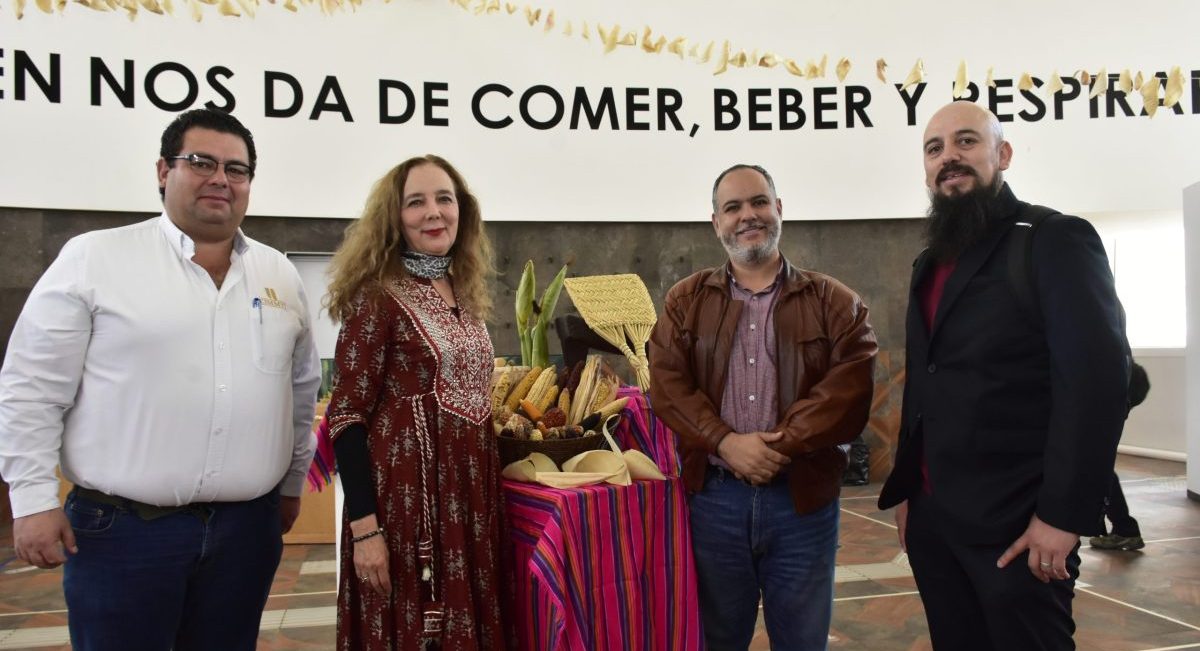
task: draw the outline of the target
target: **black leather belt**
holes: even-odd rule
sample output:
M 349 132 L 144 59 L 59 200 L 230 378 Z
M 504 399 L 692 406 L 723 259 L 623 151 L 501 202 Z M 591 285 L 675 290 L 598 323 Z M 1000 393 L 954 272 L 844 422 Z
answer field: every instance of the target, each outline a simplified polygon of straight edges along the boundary
M 779 483 L 786 483 L 790 468 L 785 468 L 774 477 L 768 484 L 760 485 L 753 484 L 745 479 L 739 479 L 732 470 L 716 464 L 710 463 L 708 467 L 707 471 L 723 478 L 733 479 L 752 486 L 762 487 Z
M 208 516 L 207 507 L 211 505 L 204 503 L 196 503 L 178 506 L 157 506 L 118 496 L 111 495 L 91 489 L 77 486 L 73 489 L 77 496 L 98 503 L 127 509 L 133 512 L 141 519 L 145 521 L 150 521 L 178 513 L 187 513 L 196 515 L 205 520 Z

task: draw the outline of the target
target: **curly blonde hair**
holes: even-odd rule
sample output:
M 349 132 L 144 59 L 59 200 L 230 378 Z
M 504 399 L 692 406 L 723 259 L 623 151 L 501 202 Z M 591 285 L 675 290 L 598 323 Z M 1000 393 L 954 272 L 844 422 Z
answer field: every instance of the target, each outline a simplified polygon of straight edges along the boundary
M 457 237 L 448 254 L 452 259 L 449 273 L 463 308 L 478 319 L 486 320 L 491 316 L 492 306 L 487 284 L 494 272 L 491 246 L 484 227 L 478 201 L 459 172 L 446 160 L 433 154 L 408 159 L 390 170 L 372 188 L 361 216 L 346 229 L 345 236 L 331 263 L 329 293 L 323 303 L 330 316 L 339 323 L 347 319 L 355 312 L 354 303 L 360 292 L 373 302 L 379 298 L 379 292 L 387 280 L 408 275 L 402 261 L 403 254 L 407 248 L 400 219 L 404 187 L 411 169 L 425 165 L 435 165 L 447 173 L 453 182 L 459 210 Z

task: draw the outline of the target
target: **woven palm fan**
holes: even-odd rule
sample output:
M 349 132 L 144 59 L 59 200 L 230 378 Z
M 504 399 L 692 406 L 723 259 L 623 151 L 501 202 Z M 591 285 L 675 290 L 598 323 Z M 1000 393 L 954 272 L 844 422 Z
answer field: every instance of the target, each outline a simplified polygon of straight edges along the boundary
M 656 313 L 648 291 L 640 277 L 634 274 L 611 275 L 565 278 L 565 286 L 574 304 L 585 321 L 592 330 L 624 353 L 635 372 L 638 385 L 643 391 L 648 390 L 650 379 L 646 349 L 646 344 L 656 320 Z

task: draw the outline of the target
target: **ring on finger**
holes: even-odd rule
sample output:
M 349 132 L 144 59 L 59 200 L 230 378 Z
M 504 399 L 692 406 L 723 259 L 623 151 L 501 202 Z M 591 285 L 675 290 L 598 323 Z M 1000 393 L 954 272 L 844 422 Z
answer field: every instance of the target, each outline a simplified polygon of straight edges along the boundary
M 1039 567 L 1047 569 L 1052 567 L 1052 563 L 1048 562 L 1039 562 Z

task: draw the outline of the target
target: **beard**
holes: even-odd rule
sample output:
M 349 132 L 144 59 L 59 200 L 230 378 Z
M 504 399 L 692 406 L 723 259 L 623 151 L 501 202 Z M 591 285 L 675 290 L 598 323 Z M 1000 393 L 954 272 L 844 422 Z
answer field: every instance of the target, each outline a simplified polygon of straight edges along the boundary
M 777 249 L 780 237 L 780 224 L 776 221 L 766 221 L 756 220 L 751 222 L 739 224 L 736 229 L 722 234 L 720 239 L 730 258 L 741 265 L 752 266 L 766 261 L 771 258 Z M 745 245 L 738 242 L 738 235 L 753 227 L 763 227 L 767 233 L 764 240 L 754 245 Z
M 945 195 L 936 191 L 932 192 L 925 230 L 925 243 L 933 257 L 940 262 L 947 262 L 955 259 L 969 247 L 984 237 L 992 228 L 993 220 L 989 213 L 989 206 L 998 193 L 1003 183 L 1001 176 L 998 172 L 989 184 L 985 184 L 975 171 L 963 165 L 947 165 L 939 174 L 938 181 L 945 174 L 952 172 L 968 173 L 976 179 L 975 187 L 971 190 L 954 196 Z

